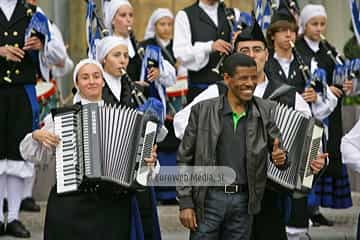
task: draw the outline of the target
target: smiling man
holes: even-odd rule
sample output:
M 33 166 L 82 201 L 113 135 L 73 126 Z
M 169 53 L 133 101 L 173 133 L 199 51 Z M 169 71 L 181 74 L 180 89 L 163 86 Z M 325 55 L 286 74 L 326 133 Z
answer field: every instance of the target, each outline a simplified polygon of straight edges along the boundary
M 253 96 L 258 76 L 256 62 L 250 57 L 243 54 L 236 53 L 227 58 L 224 63 L 224 81 L 228 88 L 227 92 L 219 97 L 200 102 L 192 107 L 188 125 L 178 151 L 177 161 L 179 166 L 224 166 L 231 167 L 236 173 L 235 182 L 230 185 L 215 187 L 177 187 L 180 207 L 180 219 L 183 225 L 191 230 L 191 239 L 208 239 L 212 240 L 221 239 L 249 239 L 252 215 L 259 211 L 261 199 L 264 192 L 266 181 L 266 159 L 270 152 L 274 164 L 279 167 L 285 164 L 285 152 L 279 148 L 279 130 L 275 127 L 275 123 L 270 118 L 270 113 L 274 103 Z

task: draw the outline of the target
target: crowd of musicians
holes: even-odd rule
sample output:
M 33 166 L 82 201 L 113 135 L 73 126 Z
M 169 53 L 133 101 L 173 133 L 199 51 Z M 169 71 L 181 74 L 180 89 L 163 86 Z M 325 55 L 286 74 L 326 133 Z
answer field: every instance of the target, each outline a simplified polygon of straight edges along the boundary
M 40 120 L 38 85 L 64 76 L 73 70 L 73 104 L 81 106 L 89 103 L 140 108 L 139 97 L 154 98 L 163 107 L 158 116 L 160 124 L 157 141 L 153 146 L 149 157 L 143 160 L 148 168 L 161 173 L 161 166 L 228 166 L 237 174 L 231 185 L 199 187 L 182 186 L 126 188 L 109 181 L 83 181 L 79 190 L 64 194 L 57 193 L 56 185 L 52 187 L 47 202 L 44 235 L 45 240 L 68 239 L 133 239 L 162 239 L 156 203 L 178 204 L 180 223 L 190 231 L 189 239 L 291 239 L 310 239 L 309 228 L 322 225 L 333 226 L 333 222 L 322 215 L 320 207 L 339 209 L 352 207 L 350 186 L 345 163 L 355 170 L 359 170 L 359 123 L 342 139 L 342 106 L 343 98 L 354 93 L 359 72 L 352 72 L 341 79 L 336 73 L 340 54 L 323 36 L 326 30 L 328 16 L 323 5 L 309 4 L 300 9 L 296 1 L 280 0 L 278 6 L 274 7 L 269 27 L 264 31 L 254 14 L 228 7 L 220 0 L 200 0 L 174 14 L 167 8 L 156 9 L 151 15 L 142 42 L 135 38 L 133 29 L 135 9 L 128 0 L 103 0 L 101 21 L 106 34 L 87 50 L 90 57 L 78 62 L 74 68 L 56 24 L 46 18 L 44 13 L 34 0 L 0 0 L 0 236 L 8 235 L 20 238 L 30 238 L 31 234 L 19 218 L 19 210 L 40 211 L 32 196 L 36 163 L 55 161 L 55 150 L 63 140 L 55 133 L 53 116 L 49 112 Z M 310 188 L 305 191 L 291 190 L 269 179 L 267 173 L 270 162 L 279 172 L 287 170 L 294 160 L 290 161 L 283 143 L 283 138 L 273 116 L 278 102 L 297 111 L 307 119 L 314 119 L 324 129 L 319 149 L 308 164 L 314 179 Z M 45 19 L 44 25 L 32 24 L 35 19 Z M 304 140 L 298 140 L 297 146 L 303 146 Z

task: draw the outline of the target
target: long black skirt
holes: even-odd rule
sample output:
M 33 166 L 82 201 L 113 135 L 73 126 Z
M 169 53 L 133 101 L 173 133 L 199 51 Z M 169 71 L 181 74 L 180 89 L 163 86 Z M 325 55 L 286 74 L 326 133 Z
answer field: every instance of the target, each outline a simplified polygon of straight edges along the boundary
M 105 240 L 130 240 L 131 208 L 131 193 L 115 193 L 111 191 L 82 192 L 78 192 L 62 195 L 56 194 L 56 187 L 53 187 L 49 196 L 46 215 L 44 233 L 44 240 Z

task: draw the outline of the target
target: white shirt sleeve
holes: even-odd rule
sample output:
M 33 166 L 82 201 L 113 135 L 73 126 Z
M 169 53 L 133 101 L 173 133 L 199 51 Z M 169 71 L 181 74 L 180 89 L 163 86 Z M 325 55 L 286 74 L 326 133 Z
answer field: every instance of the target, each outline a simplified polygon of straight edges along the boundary
M 311 110 L 308 104 L 298 92 L 296 92 L 295 99 L 295 110 L 296 110 L 302 113 L 307 117 L 311 117 L 312 115 Z
M 162 70 L 160 67 L 160 75 L 158 79 L 156 81 L 165 87 L 169 87 L 175 84 L 176 80 L 176 71 L 174 67 L 166 60 L 164 58 L 163 63 L 164 68 Z
M 175 114 L 173 121 L 174 130 L 175 132 L 175 136 L 180 139 L 182 139 L 187 125 L 191 110 L 191 107 L 197 103 L 208 99 L 218 97 L 219 95 L 218 85 L 214 84 L 210 85 L 207 89 L 202 92 L 190 103 L 183 109 Z
M 328 85 L 327 88 L 327 99 L 326 99 L 322 96 L 319 94 L 316 102 L 311 104 L 312 112 L 314 117 L 321 120 L 324 119 L 330 115 L 334 110 L 338 102 L 338 100 L 336 96 L 332 93 Z
M 360 118 L 358 121 L 348 134 L 346 134 L 342 139 L 340 149 L 341 150 L 343 163 L 345 164 L 354 170 L 360 173 Z
M 187 16 L 185 12 L 182 10 L 177 13 L 175 19 L 174 30 L 173 49 L 175 57 L 180 59 L 184 67 L 188 69 L 193 71 L 197 71 L 201 69 L 206 66 L 209 60 L 209 56 L 212 49 L 212 45 L 213 41 L 203 42 L 195 42 L 193 46 L 191 39 L 191 30 L 189 21 Z
M 28 133 L 25 137 L 21 142 L 19 147 L 20 151 L 21 154 L 24 159 L 35 162 L 42 162 L 50 160 L 53 156 L 55 151 L 55 149 L 50 149 L 46 147 L 37 141 L 32 138 L 32 133 Z M 51 115 L 50 114 L 45 117 L 44 121 L 45 125 L 42 129 L 46 130 L 50 132 L 54 132 L 54 123 L 53 123 Z

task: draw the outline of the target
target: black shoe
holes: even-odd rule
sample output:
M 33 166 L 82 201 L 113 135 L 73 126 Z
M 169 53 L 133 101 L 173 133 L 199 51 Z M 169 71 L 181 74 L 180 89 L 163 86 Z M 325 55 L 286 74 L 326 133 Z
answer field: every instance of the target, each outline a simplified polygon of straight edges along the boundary
M 321 213 L 314 215 L 311 217 L 311 221 L 315 224 L 316 223 L 320 225 L 327 226 L 333 226 L 334 224 L 334 222 L 325 218 Z
M 5 224 L 4 223 L 0 221 L 0 236 L 6 235 L 5 234 Z
M 34 199 L 30 197 L 23 199 L 21 203 L 20 210 L 24 211 L 35 212 L 40 212 L 41 209 L 39 205 L 37 205 Z
M 6 234 L 12 236 L 20 238 L 30 238 L 31 234 L 30 233 L 20 221 L 16 220 L 15 220 L 10 223 L 7 224 L 6 229 Z
M 4 199 L 3 204 L 3 213 L 9 212 L 8 211 L 8 204 L 7 199 Z

